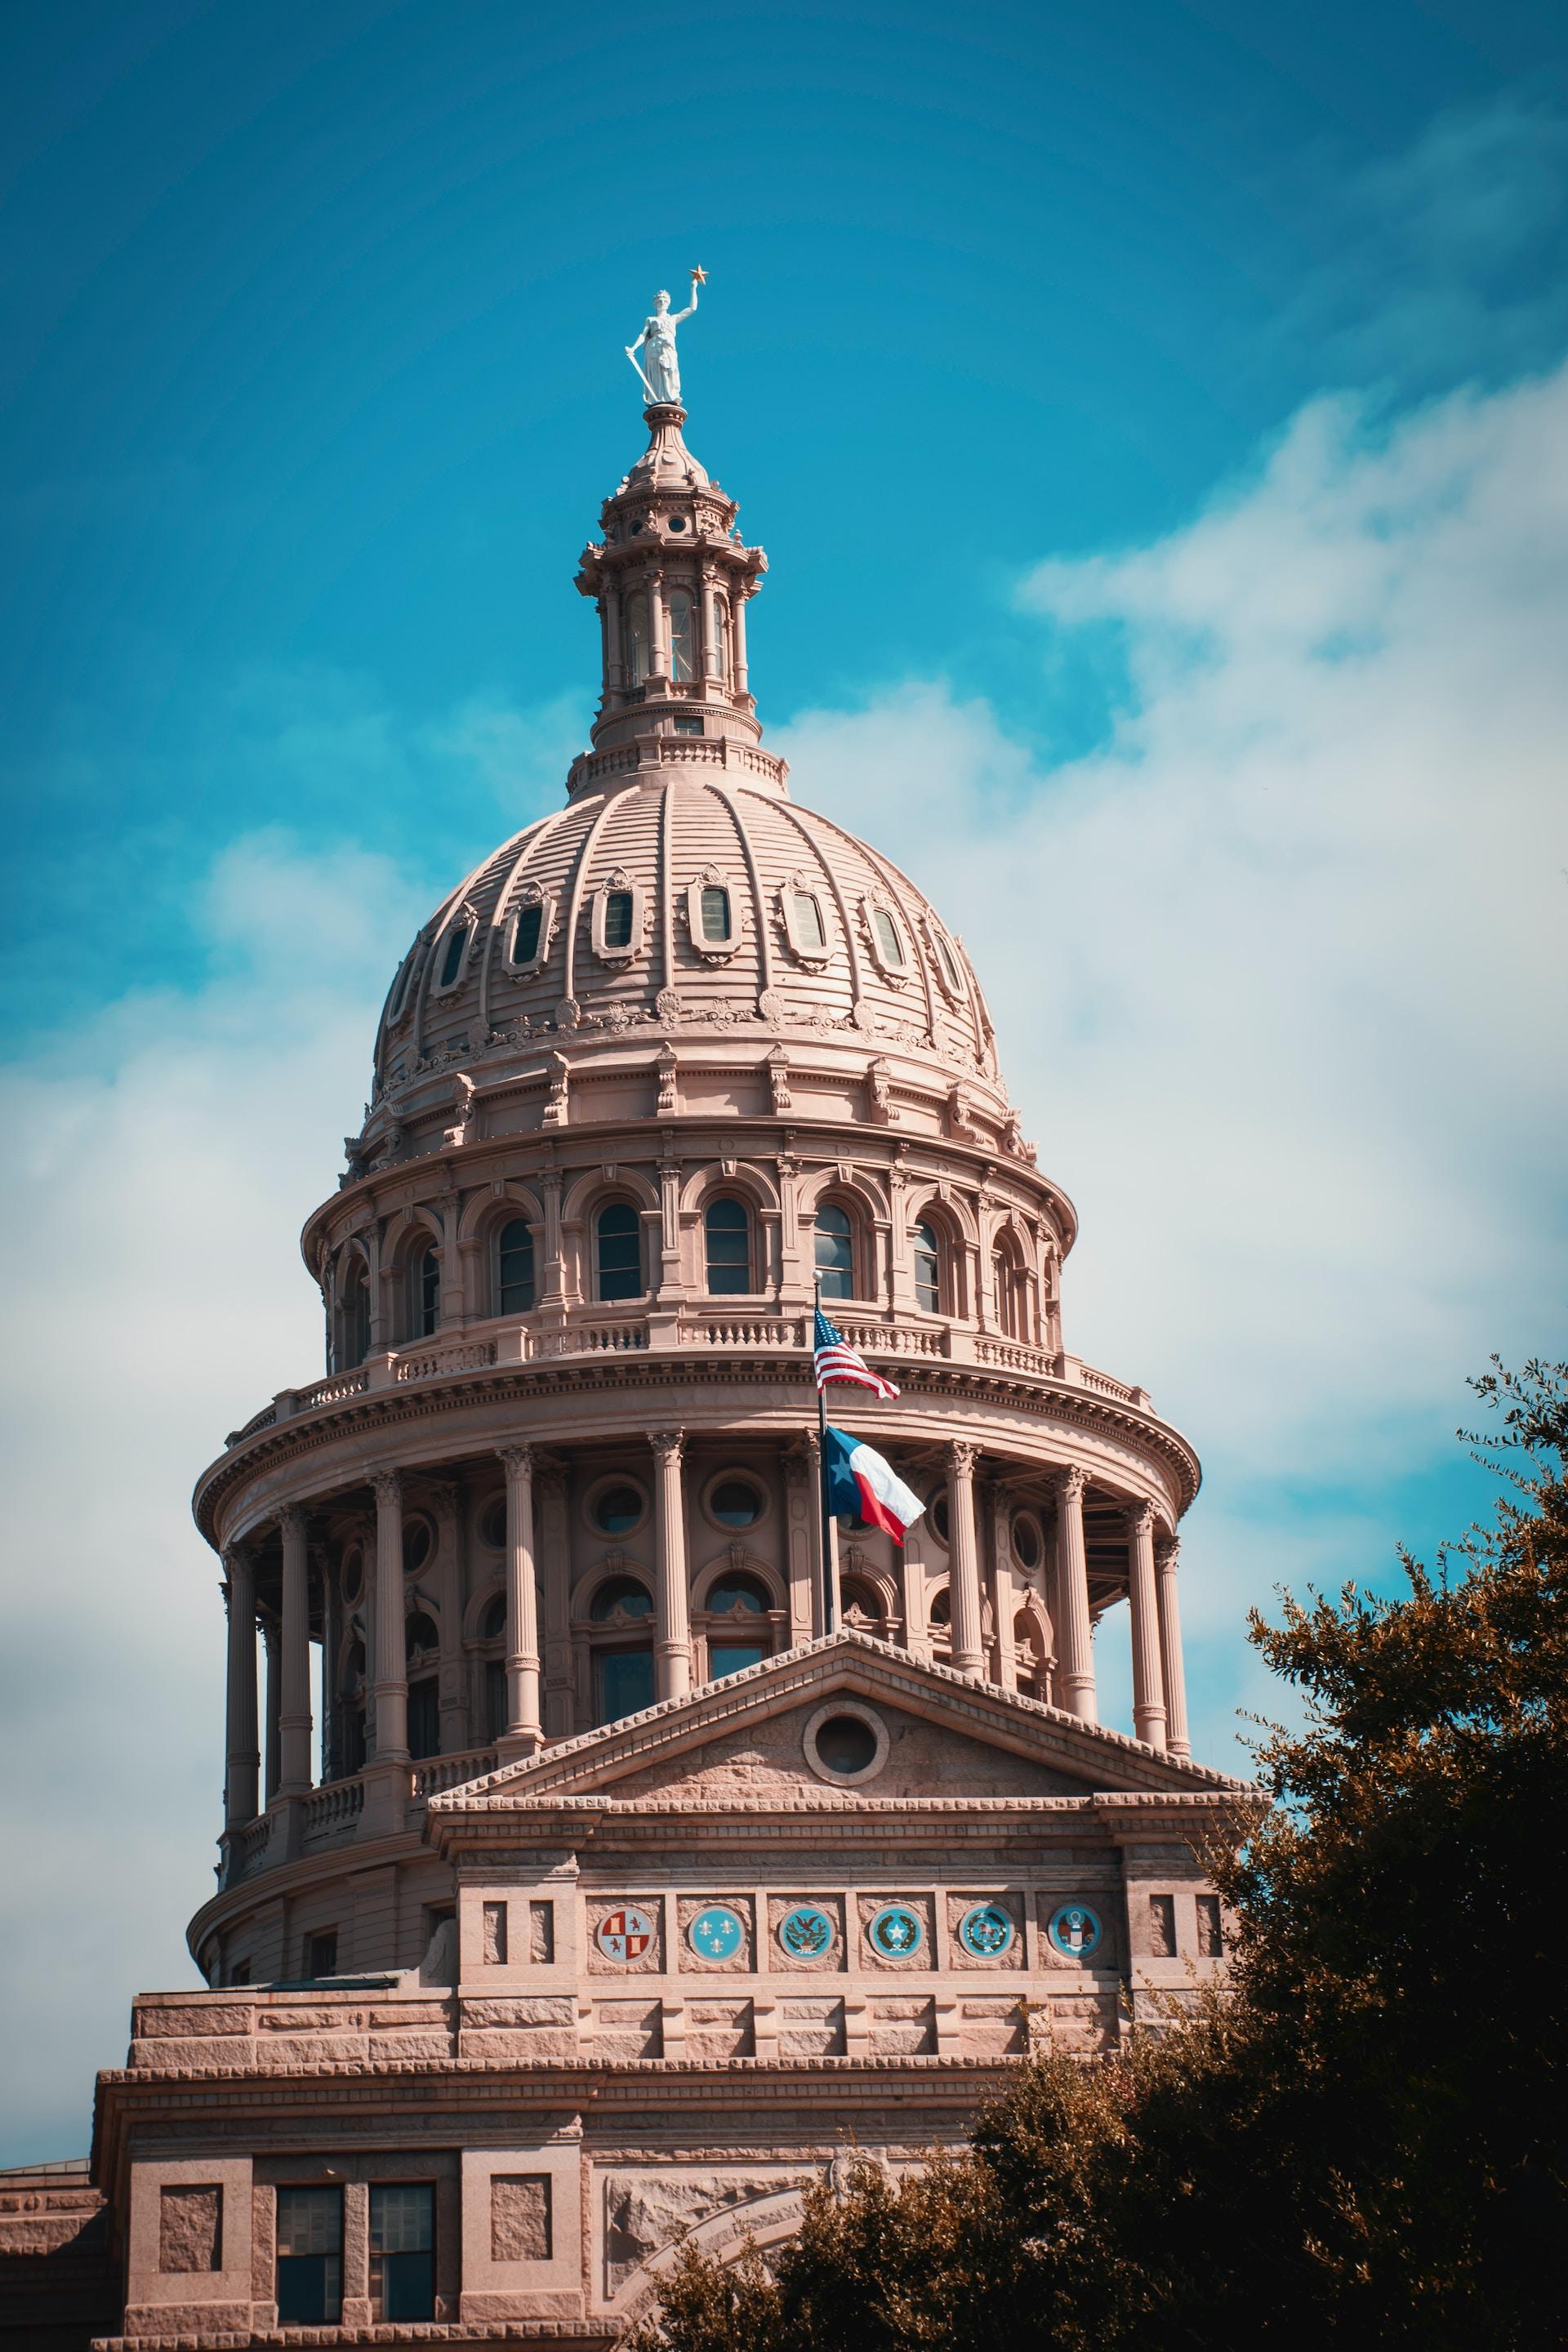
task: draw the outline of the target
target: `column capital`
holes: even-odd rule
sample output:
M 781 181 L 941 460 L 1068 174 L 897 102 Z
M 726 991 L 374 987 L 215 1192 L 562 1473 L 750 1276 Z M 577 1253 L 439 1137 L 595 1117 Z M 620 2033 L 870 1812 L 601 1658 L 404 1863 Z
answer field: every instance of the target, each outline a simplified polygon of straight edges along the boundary
M 649 1435 L 650 1445 L 661 1466 L 667 1469 L 679 1468 L 684 1453 L 685 1433 L 682 1429 L 650 1431 Z
M 252 1568 L 255 1555 L 253 1544 L 244 1540 L 234 1540 L 222 1547 L 220 1557 L 226 1571 L 231 1578 L 237 1572 L 245 1573 Z
M 972 1475 L 981 1450 L 978 1444 L 968 1441 L 955 1440 L 949 1443 L 946 1449 L 948 1465 L 953 1475 L 961 1477 Z
M 297 1503 L 282 1505 L 276 1513 L 276 1523 L 280 1535 L 286 1542 L 291 1539 L 301 1539 L 307 1535 L 308 1515 L 304 1507 Z
M 1122 1515 L 1130 1535 L 1138 1536 L 1152 1533 L 1154 1519 L 1154 1506 L 1147 1500 L 1131 1502 L 1124 1507 Z
M 497 1448 L 497 1455 L 502 1465 L 509 1480 L 525 1479 L 532 1475 L 539 1459 L 537 1448 L 530 1444 L 519 1444 Z
M 1156 1564 L 1163 1570 L 1173 1570 L 1176 1566 L 1181 1549 L 1180 1536 L 1172 1531 L 1156 1529 L 1154 1545 Z
M 1088 1475 L 1080 1466 L 1074 1465 L 1057 1470 L 1052 1476 L 1052 1483 L 1059 1498 L 1065 1501 L 1080 1499 L 1088 1485 Z
M 395 1468 L 381 1470 L 372 1473 L 369 1479 L 378 1507 L 390 1508 L 401 1502 L 403 1490 L 403 1473 Z

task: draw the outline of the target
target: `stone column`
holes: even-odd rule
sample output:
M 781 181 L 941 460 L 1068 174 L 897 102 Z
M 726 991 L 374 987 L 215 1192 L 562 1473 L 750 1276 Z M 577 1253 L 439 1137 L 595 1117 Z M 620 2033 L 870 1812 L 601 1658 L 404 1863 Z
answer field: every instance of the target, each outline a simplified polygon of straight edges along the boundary
M 564 1465 L 557 1459 L 538 1455 L 534 1475 L 536 1537 L 544 1580 L 544 1727 L 546 1738 L 571 1737 L 579 1727 L 575 1714 L 575 1675 L 571 1627 L 571 1566 L 566 1518 L 567 1480 Z
M 622 611 L 619 589 L 615 583 L 608 583 L 605 589 L 603 604 L 606 637 L 606 684 L 610 690 L 619 693 L 626 684 Z
M 731 682 L 732 693 L 739 698 L 749 694 L 745 611 L 746 596 L 744 589 L 739 589 L 731 597 L 731 621 L 732 677 Z
M 648 614 L 649 655 L 648 677 L 668 678 L 669 671 L 668 635 L 664 603 L 662 572 L 655 572 L 648 574 L 646 590 Z
M 263 1723 L 262 1749 L 264 1804 L 269 1809 L 277 1794 L 279 1778 L 279 1629 L 275 1619 L 264 1617 L 261 1623 L 263 1653 Z
M 404 1598 L 402 1479 L 398 1470 L 376 1472 L 371 1481 L 376 1502 L 376 1534 L 374 1613 L 374 1676 L 376 1710 L 375 1762 L 407 1761 L 407 1685 Z
M 226 1575 L 227 1617 L 226 1827 L 232 1832 L 255 1818 L 258 1811 L 259 1758 L 258 1729 L 255 1582 L 251 1555 L 244 1546 L 234 1545 L 223 1554 Z
M 1155 1541 L 1154 1555 L 1161 1650 L 1166 1717 L 1166 1748 L 1173 1757 L 1190 1757 L 1177 1583 L 1180 1541 L 1174 1534 L 1164 1534 Z
M 994 1678 L 1002 1687 L 1012 1690 L 1018 1688 L 1014 1630 L 1018 1599 L 1012 1553 L 1009 1498 L 1005 1488 L 994 1483 L 985 1487 L 986 1520 L 990 1532 L 991 1580 L 994 1630 Z
M 660 1700 L 681 1696 L 691 1687 L 691 1651 L 688 1603 L 688 1570 L 682 1487 L 683 1433 L 678 1430 L 649 1433 L 656 1460 L 657 1632 L 655 1650 L 656 1696 Z
M 534 1450 L 526 1444 L 499 1449 L 507 1481 L 506 1597 L 507 1601 L 506 1722 L 497 1748 L 502 1759 L 532 1754 L 542 1743 L 540 1665 L 533 1515 Z
M 1089 1724 L 1098 1722 L 1082 1507 L 1087 1474 L 1073 1466 L 1058 1475 L 1057 1606 L 1056 1612 L 1059 1656 L 1058 1680 L 1063 1707 Z
M 1135 1738 L 1162 1751 L 1166 1743 L 1166 1709 L 1163 1688 L 1153 1543 L 1153 1507 L 1149 1502 L 1132 1505 L 1125 1514 L 1129 1540 L 1129 1564 Z
M 973 1495 L 973 1468 L 979 1449 L 973 1444 L 957 1440 L 948 1445 L 948 1496 L 952 1664 L 956 1671 L 979 1675 L 984 1670 L 983 1622 Z
M 312 1728 L 310 1689 L 310 1602 L 307 1515 L 301 1506 L 289 1505 L 277 1514 L 282 1546 L 279 1719 L 280 1796 L 290 1799 L 308 1793 L 312 1784 L 310 1747 Z

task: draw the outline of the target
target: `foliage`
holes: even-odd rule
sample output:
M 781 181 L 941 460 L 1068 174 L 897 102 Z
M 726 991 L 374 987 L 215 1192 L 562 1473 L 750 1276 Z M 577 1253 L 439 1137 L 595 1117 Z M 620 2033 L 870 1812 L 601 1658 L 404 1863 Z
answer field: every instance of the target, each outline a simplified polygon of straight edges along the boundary
M 1439 1555 L 1435 1575 L 1405 1556 L 1406 1593 L 1384 1601 L 1348 1583 L 1335 1599 L 1285 1600 L 1282 1623 L 1253 1617 L 1250 1638 L 1305 1705 L 1302 1728 L 1270 1728 L 1258 1758 L 1270 1813 L 1215 1878 L 1237 1916 L 1231 1993 L 1092 2066 L 1048 2054 L 1029 2060 L 973 2125 L 968 2147 L 899 2180 L 867 2161 L 846 2187 L 812 2189 L 799 2234 L 765 2265 L 754 2252 L 730 2271 L 690 2252 L 671 2274 L 638 2352 L 994 2352 L 998 2344 L 1082 2348 L 1348 2342 L 1522 2352 L 1564 2340 L 1558 2243 L 1568 2222 L 1563 2119 L 1567 1989 L 1556 1946 L 1568 1817 L 1568 1366 L 1531 1362 L 1519 1376 L 1495 1368 L 1472 1386 L 1500 1420 L 1482 1450 L 1513 1485 L 1495 1523 Z

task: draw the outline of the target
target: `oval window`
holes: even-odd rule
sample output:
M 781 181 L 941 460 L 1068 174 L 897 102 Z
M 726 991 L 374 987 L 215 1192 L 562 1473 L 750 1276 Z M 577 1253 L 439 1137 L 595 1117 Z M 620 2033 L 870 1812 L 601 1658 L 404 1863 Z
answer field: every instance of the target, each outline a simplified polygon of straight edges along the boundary
M 735 1478 L 723 1480 L 713 1491 L 710 1504 L 710 1514 L 723 1526 L 737 1528 L 750 1528 L 762 1517 L 763 1505 L 760 1493 L 748 1480 Z
M 641 1521 L 645 1501 L 640 1491 L 631 1485 L 617 1483 L 605 1487 L 595 1499 L 593 1515 L 595 1527 L 607 1535 L 621 1535 L 628 1532 Z
M 1021 1515 L 1014 1520 L 1012 1532 L 1014 1551 L 1020 1564 L 1027 1570 L 1033 1570 L 1038 1566 L 1042 1556 L 1042 1537 L 1037 1522 L 1026 1515 Z
M 481 1515 L 479 1525 L 481 1541 L 489 1549 L 500 1549 L 505 1545 L 507 1528 L 507 1504 L 504 1496 L 498 1496 L 486 1506 Z
M 414 1518 L 405 1523 L 403 1534 L 403 1561 L 405 1573 L 414 1573 L 422 1567 L 429 1556 L 432 1547 L 431 1529 L 423 1519 Z

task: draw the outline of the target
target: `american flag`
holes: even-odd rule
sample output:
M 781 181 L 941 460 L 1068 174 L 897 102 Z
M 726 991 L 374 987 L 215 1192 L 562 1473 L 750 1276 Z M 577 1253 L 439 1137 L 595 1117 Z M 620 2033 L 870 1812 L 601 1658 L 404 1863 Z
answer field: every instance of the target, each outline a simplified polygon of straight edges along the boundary
M 816 1311 L 814 1368 L 817 1391 L 824 1391 L 829 1382 L 849 1382 L 868 1388 L 885 1400 L 896 1400 L 900 1393 L 897 1386 L 872 1370 L 856 1349 L 849 1346 L 817 1307 Z

